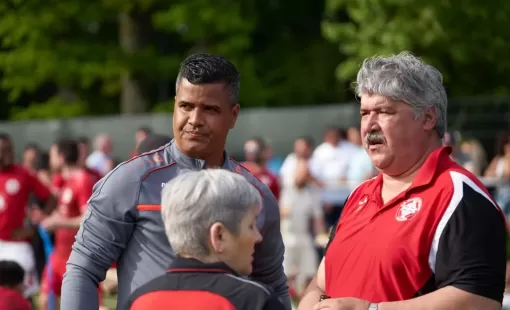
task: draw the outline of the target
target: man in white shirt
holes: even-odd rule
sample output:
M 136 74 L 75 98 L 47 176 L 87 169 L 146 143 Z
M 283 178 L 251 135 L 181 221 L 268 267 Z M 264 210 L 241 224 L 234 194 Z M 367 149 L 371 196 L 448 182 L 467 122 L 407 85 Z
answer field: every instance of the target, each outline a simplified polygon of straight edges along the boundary
M 348 131 L 348 138 L 351 143 L 356 146 L 357 149 L 352 157 L 352 159 L 349 164 L 347 171 L 346 179 L 349 184 L 353 186 L 356 186 L 369 179 L 375 176 L 377 173 L 366 150 L 362 146 L 362 142 L 360 130 L 358 127 L 350 127 Z
M 357 151 L 357 147 L 345 139 L 345 135 L 344 130 L 331 126 L 325 130 L 323 143 L 314 150 L 311 161 L 311 173 L 331 192 L 340 186 L 340 183 L 344 182 L 347 174 L 350 162 Z M 326 224 L 328 227 L 332 227 L 339 217 L 341 213 L 345 197 L 342 197 L 342 191 L 338 189 L 339 199 L 331 201 L 326 201 L 323 206 Z
M 96 137 L 95 142 L 95 146 L 96 150 L 91 154 L 87 157 L 86 164 L 87 167 L 96 171 L 103 176 L 112 170 L 114 165 L 111 157 L 112 147 L 112 142 L 110 137 L 105 134 L 101 134 Z
M 282 184 L 282 189 L 280 202 L 281 226 L 282 235 L 286 250 L 284 261 L 284 269 L 289 281 L 289 287 L 299 295 L 303 292 L 306 285 L 314 277 L 318 264 L 318 259 L 315 249 L 314 240 L 310 224 L 313 223 L 313 231 L 317 234 L 323 233 L 324 229 L 320 197 L 320 192 L 315 179 L 310 173 L 309 162 L 313 146 L 312 141 L 307 138 L 298 138 L 294 145 L 294 152 L 287 157 L 282 166 L 280 173 Z

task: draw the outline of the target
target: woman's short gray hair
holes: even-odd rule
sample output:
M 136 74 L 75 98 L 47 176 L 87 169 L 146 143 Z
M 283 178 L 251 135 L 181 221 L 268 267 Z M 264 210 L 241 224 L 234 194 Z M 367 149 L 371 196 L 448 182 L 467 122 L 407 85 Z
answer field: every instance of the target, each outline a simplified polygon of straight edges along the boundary
M 436 131 L 442 139 L 447 128 L 447 97 L 441 73 L 434 67 L 425 63 L 420 59 L 407 52 L 403 52 L 399 54 L 386 57 L 382 57 L 378 56 L 366 59 L 358 73 L 355 88 L 356 94 L 359 96 L 364 93 L 373 94 L 378 94 L 392 99 L 402 101 L 410 105 L 414 112 L 416 118 L 420 116 L 428 107 L 435 107 L 438 118 L 437 117 Z
M 239 232 L 241 220 L 246 216 L 250 207 L 261 204 L 261 197 L 259 191 L 241 175 L 222 169 L 205 169 L 205 170 L 185 172 L 167 183 L 162 190 L 162 209 L 161 213 L 167 236 L 174 252 L 178 254 L 185 254 L 195 257 L 200 257 L 210 254 L 208 243 L 209 229 L 213 224 L 218 222 L 222 223 L 234 234 Z

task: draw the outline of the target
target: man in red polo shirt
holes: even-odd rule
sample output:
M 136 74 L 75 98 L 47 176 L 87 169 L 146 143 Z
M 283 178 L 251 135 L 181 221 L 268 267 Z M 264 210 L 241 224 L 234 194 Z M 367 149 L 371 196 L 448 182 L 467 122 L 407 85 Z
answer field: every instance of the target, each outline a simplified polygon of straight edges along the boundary
M 79 164 L 79 150 L 77 142 L 73 140 L 63 139 L 54 144 L 54 150 L 51 155 L 57 157 L 51 159 L 61 173 L 63 180 L 63 184 L 59 192 L 58 203 L 58 209 L 40 223 L 47 231 L 55 231 L 55 246 L 54 251 L 50 258 L 51 264 L 51 276 L 46 268 L 43 274 L 43 278 L 41 282 L 40 309 L 47 309 L 47 297 L 50 289 L 54 292 L 56 296 L 60 296 L 62 281 L 66 268 L 66 263 L 72 250 L 72 246 L 75 240 L 75 236 L 78 231 L 84 213 L 87 207 L 87 202 L 92 194 L 93 186 L 98 180 Z
M 28 241 L 36 232 L 34 227 L 24 224 L 27 217 L 27 207 L 30 194 L 34 194 L 38 200 L 45 202 L 45 210 L 50 213 L 55 205 L 55 200 L 52 196 L 48 188 L 41 183 L 37 177 L 22 167 L 14 164 L 14 155 L 12 141 L 10 137 L 6 134 L 0 134 L 0 260 L 11 260 L 16 262 L 22 266 L 25 271 L 25 296 L 30 297 L 36 293 L 38 288 L 37 274 L 35 268 L 35 260 L 33 250 L 31 245 Z
M 396 56 L 371 58 L 364 62 L 358 74 L 356 92 L 360 98 L 361 128 L 365 148 L 380 175 L 363 183 L 352 192 L 347 200 L 341 218 L 332 232 L 328 248 L 316 275 L 298 309 L 373 310 L 467 309 L 500 310 L 504 291 L 506 263 L 505 220 L 500 209 L 477 178 L 450 159 L 451 148 L 442 146 L 442 139 L 446 130 L 447 97 L 439 71 L 409 54 L 403 53 Z
M 50 168 L 52 171 L 52 175 L 51 179 L 52 183 L 52 190 L 56 193 L 58 193 L 65 183 L 65 181 L 60 170 L 59 157 L 57 153 L 57 145 L 53 144 L 50 148 L 49 152 L 50 162 Z M 88 152 L 88 150 L 84 144 L 84 138 L 79 138 L 82 139 L 78 141 L 79 158 L 78 162 L 78 166 L 83 167 L 84 170 L 90 174 L 92 178 L 98 181 L 103 177 L 99 172 L 91 168 L 85 166 L 85 162 Z
M 245 160 L 242 164 L 248 170 L 271 190 L 277 200 L 279 199 L 280 193 L 280 187 L 278 178 L 267 168 L 267 162 L 268 158 L 267 153 L 267 145 L 263 138 L 257 137 L 245 142 L 244 148 Z

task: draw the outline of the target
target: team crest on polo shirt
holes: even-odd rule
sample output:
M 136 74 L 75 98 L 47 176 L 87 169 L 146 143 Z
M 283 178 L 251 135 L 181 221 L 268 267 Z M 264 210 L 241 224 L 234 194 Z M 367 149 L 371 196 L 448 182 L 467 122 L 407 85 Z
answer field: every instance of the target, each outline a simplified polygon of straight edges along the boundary
M 416 216 L 416 214 L 420 211 L 422 204 L 422 199 L 418 197 L 417 197 L 406 200 L 402 203 L 397 211 L 395 216 L 396 220 L 401 222 L 409 220 Z
M 367 204 L 369 196 L 368 195 L 364 195 L 360 201 L 358 202 L 358 206 L 356 210 L 354 211 L 357 212 L 359 211 Z
M 71 201 L 73 197 L 73 193 L 71 189 L 69 188 L 65 188 L 62 193 L 62 198 L 61 202 L 65 204 L 69 204 Z
M 16 179 L 10 179 L 6 182 L 5 186 L 5 190 L 7 194 L 13 195 L 17 194 L 20 189 L 20 184 L 18 180 Z

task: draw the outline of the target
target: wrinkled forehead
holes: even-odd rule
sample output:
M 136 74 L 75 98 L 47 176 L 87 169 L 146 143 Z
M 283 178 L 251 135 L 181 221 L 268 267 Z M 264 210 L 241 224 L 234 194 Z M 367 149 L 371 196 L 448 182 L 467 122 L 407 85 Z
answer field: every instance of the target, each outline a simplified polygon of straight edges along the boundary
M 385 108 L 391 108 L 395 109 L 410 108 L 410 105 L 403 101 L 397 100 L 378 94 L 362 93 L 360 97 L 360 109 L 365 110 L 371 110 Z
M 231 101 L 231 94 L 230 90 L 226 84 L 222 82 L 212 83 L 192 84 L 186 79 L 182 79 L 179 84 L 177 89 L 176 98 L 177 102 L 183 102 L 200 105 L 214 105 L 218 106 L 223 104 L 230 105 Z

